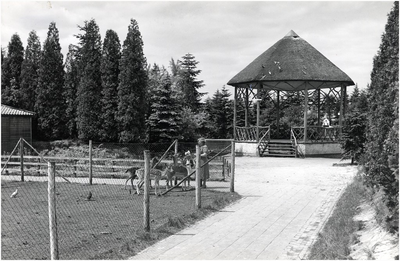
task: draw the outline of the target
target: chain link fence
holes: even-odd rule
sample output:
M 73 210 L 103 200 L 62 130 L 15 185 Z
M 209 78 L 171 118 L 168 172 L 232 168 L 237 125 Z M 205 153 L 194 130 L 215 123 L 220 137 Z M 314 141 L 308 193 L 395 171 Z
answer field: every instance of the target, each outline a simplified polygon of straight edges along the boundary
M 137 195 L 129 179 L 132 175 L 129 169 L 144 168 L 144 150 L 149 150 L 151 157 L 156 157 L 161 160 L 158 165 L 163 170 L 169 165 L 184 165 L 183 158 L 187 151 L 195 152 L 196 143 L 175 142 L 171 144 L 123 144 L 90 142 L 89 144 L 60 141 L 51 143 L 45 142 L 17 146 L 13 155 L 2 155 L 2 259 L 50 259 L 48 195 L 48 162 L 55 162 L 55 204 L 57 223 L 58 254 L 60 259 L 106 259 L 120 257 L 129 252 L 129 245 L 136 242 L 143 236 L 144 222 L 144 194 Z M 187 176 L 187 172 L 176 176 L 174 182 L 175 186 L 162 196 L 155 196 L 155 187 L 154 180 L 151 181 L 150 195 L 150 210 L 149 219 L 152 230 L 161 229 L 167 225 L 176 226 L 177 218 L 196 211 L 195 172 L 191 177 L 191 189 L 184 188 L 178 183 Z M 207 140 L 209 155 L 210 181 L 230 181 L 230 140 Z M 203 206 L 213 202 L 213 195 L 209 193 L 202 193 Z M 166 180 L 163 176 L 159 189 L 163 192 L 167 191 Z M 10 196 L 17 188 L 19 194 L 15 197 Z M 134 179 L 133 186 L 139 181 Z M 20 151 L 24 151 L 22 158 Z

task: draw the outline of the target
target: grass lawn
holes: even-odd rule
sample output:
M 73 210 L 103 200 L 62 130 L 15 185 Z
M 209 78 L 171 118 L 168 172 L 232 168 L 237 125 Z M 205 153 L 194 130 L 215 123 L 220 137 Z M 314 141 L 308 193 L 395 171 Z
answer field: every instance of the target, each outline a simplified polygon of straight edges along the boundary
M 362 184 L 362 180 L 357 176 L 352 183 L 347 187 L 341 197 L 338 201 L 332 214 L 325 225 L 321 233 L 319 233 L 318 238 L 312 247 L 307 259 L 318 260 L 324 260 L 349 259 L 350 247 L 352 244 L 356 243 L 357 239 L 355 232 L 362 229 L 362 222 L 352 220 L 360 211 L 359 207 L 363 201 L 365 201 L 367 194 L 366 187 Z
M 238 194 L 234 193 L 213 191 L 208 189 L 202 190 L 202 209 L 196 211 L 195 204 L 195 190 L 183 192 L 177 189 L 161 197 L 150 194 L 150 209 L 151 231 L 147 234 L 143 229 L 143 195 L 132 194 L 121 185 L 88 185 L 62 182 L 56 184 L 56 200 L 58 230 L 59 254 L 60 259 L 125 259 L 194 222 L 240 198 Z M 2 205 L 1 217 L 2 227 L 2 259 L 49 259 L 49 240 L 47 190 L 47 182 L 30 182 L 2 181 L 1 187 Z M 18 188 L 19 193 L 16 198 L 10 198 L 11 193 Z M 90 190 L 94 196 L 88 201 L 86 197 Z

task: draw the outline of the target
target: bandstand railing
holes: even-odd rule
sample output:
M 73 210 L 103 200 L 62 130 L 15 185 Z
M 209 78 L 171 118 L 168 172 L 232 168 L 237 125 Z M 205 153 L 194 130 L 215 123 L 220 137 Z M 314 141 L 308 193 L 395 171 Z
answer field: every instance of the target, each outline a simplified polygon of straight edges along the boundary
M 261 138 L 265 139 L 270 140 L 270 126 L 262 126 L 256 127 L 258 126 L 242 127 L 237 127 L 236 125 L 236 140 L 239 141 L 255 142 L 259 142 Z
M 340 126 L 320 127 L 322 126 L 307 126 L 307 136 L 305 140 L 304 135 L 304 127 L 292 127 L 291 129 L 291 133 L 295 139 L 299 142 L 305 141 L 306 142 L 337 142 L 341 140 L 342 127 Z

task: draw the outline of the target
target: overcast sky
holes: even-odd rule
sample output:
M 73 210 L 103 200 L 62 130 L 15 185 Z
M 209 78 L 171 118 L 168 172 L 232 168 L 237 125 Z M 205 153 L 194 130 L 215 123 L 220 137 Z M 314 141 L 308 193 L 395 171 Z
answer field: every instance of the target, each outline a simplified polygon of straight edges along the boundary
M 84 26 L 84 21 L 94 18 L 98 25 L 103 41 L 106 30 L 111 29 L 117 32 L 121 43 L 125 40 L 131 17 L 137 20 L 144 44 L 144 53 L 149 64 L 157 63 L 169 68 L 169 61 L 180 59 L 185 53 L 192 53 L 199 63 L 198 67 L 202 72 L 197 79 L 204 80 L 205 87 L 199 91 L 207 92 L 210 97 L 253 60 L 292 30 L 323 54 L 348 75 L 361 88 L 365 88 L 369 82 L 373 58 L 377 53 L 389 12 L 393 5 L 392 1 L 375 2 L 371 1 L 348 1 L 328 2 L 324 1 L 302 2 L 297 1 L 283 2 L 258 1 L 254 2 L 227 1 L 219 2 L 213 1 L 189 2 L 165 1 L 158 2 L 152 1 L 91 1 L 87 2 L 79 1 L 45 1 L 38 2 L 28 1 L 1 1 L 1 47 L 6 47 L 14 33 L 18 33 L 25 49 L 29 32 L 35 29 L 43 46 L 50 22 L 54 21 L 59 31 L 62 50 L 65 59 L 69 44 L 77 44 L 75 35 L 80 33 L 78 26 Z M 233 89 L 227 86 L 231 94 Z

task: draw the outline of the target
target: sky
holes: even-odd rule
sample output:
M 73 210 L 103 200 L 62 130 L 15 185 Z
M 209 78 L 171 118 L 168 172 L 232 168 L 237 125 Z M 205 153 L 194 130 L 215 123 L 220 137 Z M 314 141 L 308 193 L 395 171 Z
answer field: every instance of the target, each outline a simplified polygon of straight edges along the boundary
M 292 30 L 318 50 L 351 78 L 363 90 L 370 81 L 373 58 L 377 53 L 387 20 L 387 16 L 393 5 L 393 1 L 311 1 L 307 2 L 297 1 L 203 1 L 1 1 L 1 48 L 7 47 L 12 35 L 16 33 L 20 36 L 25 49 L 30 31 L 35 30 L 40 39 L 42 47 L 47 35 L 49 24 L 54 21 L 59 31 L 61 48 L 65 59 L 69 44 L 78 44 L 75 35 L 82 33 L 78 27 L 93 18 L 99 26 L 102 41 L 107 30 L 111 29 L 118 33 L 121 46 L 126 37 L 130 19 L 135 19 L 138 23 L 144 45 L 144 53 L 148 64 L 156 64 L 169 68 L 171 58 L 176 61 L 188 53 L 193 54 L 198 62 L 197 68 L 201 70 L 198 79 L 204 81 L 205 86 L 198 91 L 208 93 L 205 97 L 212 97 L 214 93 L 225 85 L 229 92 L 234 92 L 226 83 L 256 58 Z

